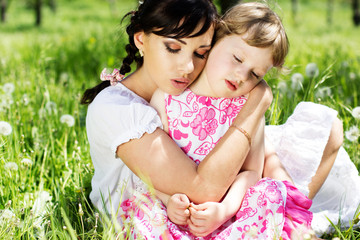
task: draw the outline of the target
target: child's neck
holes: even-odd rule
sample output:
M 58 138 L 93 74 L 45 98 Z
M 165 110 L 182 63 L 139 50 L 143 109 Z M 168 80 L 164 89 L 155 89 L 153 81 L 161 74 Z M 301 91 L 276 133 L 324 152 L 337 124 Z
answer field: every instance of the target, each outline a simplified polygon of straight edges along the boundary
M 213 97 L 217 97 L 219 96 L 215 96 L 208 83 L 206 74 L 203 72 L 202 72 L 196 81 L 192 83 L 189 87 L 191 91 L 195 93 L 197 95 L 202 96 Z

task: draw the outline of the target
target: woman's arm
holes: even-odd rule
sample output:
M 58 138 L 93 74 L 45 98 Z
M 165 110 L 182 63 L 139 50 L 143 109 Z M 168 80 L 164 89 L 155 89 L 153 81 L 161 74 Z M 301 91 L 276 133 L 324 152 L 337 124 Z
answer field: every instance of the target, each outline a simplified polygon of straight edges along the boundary
M 185 193 L 193 202 L 198 203 L 209 201 L 219 201 L 233 182 L 237 175 L 249 151 L 249 144 L 247 138 L 240 132 L 234 128 L 230 128 L 206 158 L 198 166 L 190 159 L 186 155 L 166 133 L 160 129 L 155 130 L 151 135 L 146 133 L 139 139 L 134 139 L 117 147 L 117 154 L 131 170 L 139 176 L 145 175 L 150 178 L 154 187 L 160 191 L 170 195 L 177 193 Z M 272 100 L 272 95 L 269 87 L 263 80 L 250 94 L 248 101 L 233 122 L 244 129 L 253 137 L 262 119 Z

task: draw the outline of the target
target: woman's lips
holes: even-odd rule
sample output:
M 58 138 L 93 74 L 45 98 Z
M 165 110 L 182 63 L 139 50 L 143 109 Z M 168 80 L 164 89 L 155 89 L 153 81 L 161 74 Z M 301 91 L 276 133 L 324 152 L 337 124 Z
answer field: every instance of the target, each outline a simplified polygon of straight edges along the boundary
M 189 85 L 190 81 L 188 78 L 173 78 L 175 79 L 171 79 L 171 82 L 174 87 L 179 89 L 183 89 L 187 87 Z
M 238 86 L 238 83 L 235 81 L 233 81 L 225 80 L 225 82 L 228 88 L 232 91 L 233 91 L 237 90 Z

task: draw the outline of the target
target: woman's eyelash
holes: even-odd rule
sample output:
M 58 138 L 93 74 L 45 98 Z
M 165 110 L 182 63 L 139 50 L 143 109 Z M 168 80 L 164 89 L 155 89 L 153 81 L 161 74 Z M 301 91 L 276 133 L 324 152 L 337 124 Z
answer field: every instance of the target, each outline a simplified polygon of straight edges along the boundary
M 206 57 L 207 52 L 204 54 L 200 54 L 196 52 L 194 52 L 194 55 L 197 57 L 201 59 L 205 59 Z
M 176 53 L 180 51 L 180 49 L 173 49 L 167 45 L 165 45 L 168 52 L 169 51 L 171 53 Z
M 259 78 L 259 77 L 256 73 L 252 72 L 252 73 L 255 78 Z

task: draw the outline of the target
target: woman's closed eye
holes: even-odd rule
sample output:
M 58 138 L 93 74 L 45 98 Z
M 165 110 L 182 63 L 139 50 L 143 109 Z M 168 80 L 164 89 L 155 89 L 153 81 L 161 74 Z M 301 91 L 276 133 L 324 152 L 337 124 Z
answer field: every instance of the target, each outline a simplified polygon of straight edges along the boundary
M 201 59 L 205 59 L 207 56 L 209 52 L 209 50 L 205 49 L 207 50 L 201 50 L 194 52 L 194 55 L 199 58 Z
M 175 44 L 173 44 L 165 43 L 166 50 L 171 53 L 178 53 L 181 49 L 181 47 L 179 45 Z

